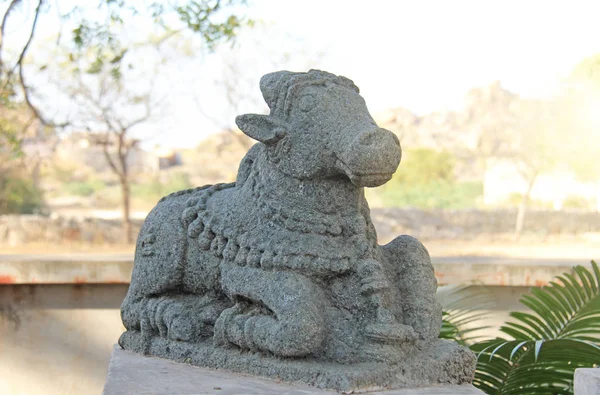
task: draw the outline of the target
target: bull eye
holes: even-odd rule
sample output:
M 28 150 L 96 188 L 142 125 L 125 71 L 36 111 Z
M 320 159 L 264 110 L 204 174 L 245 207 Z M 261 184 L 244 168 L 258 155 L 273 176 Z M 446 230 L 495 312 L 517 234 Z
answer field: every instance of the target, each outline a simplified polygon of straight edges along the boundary
M 300 110 L 304 112 L 308 112 L 309 111 L 315 107 L 317 103 L 316 97 L 314 95 L 310 94 L 311 95 L 305 95 L 300 98 L 298 105 Z

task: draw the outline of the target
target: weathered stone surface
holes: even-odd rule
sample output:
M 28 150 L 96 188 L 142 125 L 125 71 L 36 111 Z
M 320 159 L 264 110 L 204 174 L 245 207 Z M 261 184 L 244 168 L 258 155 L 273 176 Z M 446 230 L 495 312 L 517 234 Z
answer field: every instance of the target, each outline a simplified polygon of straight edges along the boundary
M 241 162 L 236 183 L 215 185 L 177 192 L 162 199 L 147 217 L 138 237 L 131 285 L 122 306 L 123 323 L 128 330 L 119 341 L 126 349 L 201 365 L 308 383 L 323 388 L 350 390 L 446 383 L 455 384 L 471 382 L 475 358 L 469 350 L 437 340 L 441 325 L 441 307 L 436 298 L 437 283 L 426 248 L 411 236 L 400 236 L 385 246 L 379 246 L 363 188 L 382 185 L 389 180 L 400 162 L 401 152 L 398 140 L 391 132 L 377 127 L 355 85 L 346 78 L 315 70 L 306 73 L 276 72 L 263 77 L 260 88 L 271 111 L 270 115 L 246 114 L 235 119 L 242 131 L 258 141 Z
M 575 370 L 574 377 L 574 395 L 600 395 L 600 369 L 596 368 L 580 368 Z
M 224 395 L 242 394 L 249 395 L 290 395 L 313 394 L 332 395 L 337 393 L 327 390 L 321 390 L 306 386 L 299 383 L 291 384 L 280 381 L 274 381 L 235 374 L 223 371 L 196 367 L 190 365 L 177 363 L 163 359 L 139 356 L 116 346 L 113 351 L 109 366 L 109 370 L 103 394 L 108 395 L 151 393 L 157 395 L 207 394 Z M 378 391 L 368 393 L 374 395 L 474 395 L 484 393 L 470 385 L 437 385 L 426 387 Z
M 475 361 L 471 352 L 451 341 L 436 340 L 429 346 L 410 355 L 404 355 L 404 360 L 393 364 L 382 362 L 364 362 L 352 364 L 343 364 L 328 362 L 308 357 L 300 359 L 284 359 L 258 352 L 244 351 L 238 348 L 222 349 L 209 343 L 193 344 L 186 342 L 176 342 L 154 336 L 147 342 L 140 333 L 127 332 L 120 338 L 120 343 L 125 349 L 199 366 L 226 370 L 232 372 L 254 375 L 260 377 L 291 382 L 298 382 L 325 389 L 334 389 L 345 392 L 381 390 L 391 388 L 410 388 L 426 386 L 434 384 L 458 384 L 469 383 L 472 379 Z

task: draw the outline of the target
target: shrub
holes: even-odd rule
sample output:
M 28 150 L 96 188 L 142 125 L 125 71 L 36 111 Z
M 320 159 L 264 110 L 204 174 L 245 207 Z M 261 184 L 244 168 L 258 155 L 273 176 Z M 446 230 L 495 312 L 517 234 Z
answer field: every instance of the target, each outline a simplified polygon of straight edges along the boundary
M 90 196 L 100 190 L 105 188 L 106 184 L 104 182 L 97 180 L 91 181 L 84 181 L 80 182 L 76 181 L 72 182 L 68 182 L 62 186 L 63 190 L 68 194 L 79 196 Z
M 454 176 L 455 166 L 455 158 L 450 152 L 433 150 L 428 148 L 418 148 L 406 151 L 401 165 L 391 181 L 375 191 L 385 206 L 407 206 L 425 209 L 456 209 L 472 207 L 476 206 L 481 198 L 483 191 L 482 182 L 465 182 L 457 183 Z
M 132 184 L 132 196 L 145 199 L 158 199 L 170 193 L 180 190 L 191 188 L 192 185 L 187 174 L 183 173 L 174 173 L 167 182 L 163 182 L 157 177 L 152 178 L 150 181 L 143 183 Z
M 31 214 L 39 212 L 43 207 L 43 194 L 41 190 L 34 185 L 32 181 L 26 178 L 12 175 L 0 179 L 0 214 Z
M 574 267 L 573 274 L 566 273 L 542 288 L 533 290 L 521 298 L 521 303 L 530 309 L 532 313 L 519 311 L 510 313 L 512 319 L 499 329 L 507 336 L 472 344 L 470 347 L 478 356 L 476 372 L 473 384 L 489 395 L 528 394 L 573 394 L 573 370 L 583 367 L 594 368 L 600 365 L 600 268 L 593 260 L 590 268 L 580 266 Z M 456 317 L 446 312 L 442 336 L 464 343 L 465 330 L 461 329 L 463 316 Z M 467 314 L 471 319 L 474 314 Z
M 443 181 L 438 181 L 425 184 L 413 184 L 399 185 L 395 183 L 384 186 L 380 191 L 379 195 L 385 206 L 412 207 L 426 209 L 460 209 L 474 207 L 478 205 L 483 192 L 483 186 L 481 182 L 471 182 L 455 183 Z
M 403 159 L 401 164 L 392 181 L 402 184 L 414 185 L 419 184 L 428 184 L 442 182 L 450 183 L 454 181 L 455 158 L 450 152 L 444 151 L 438 151 L 427 148 L 419 148 L 415 149 L 407 150 L 403 153 Z
M 571 209 L 588 210 L 593 206 L 590 201 L 589 201 L 583 197 L 571 195 L 566 198 L 563 202 L 563 208 Z

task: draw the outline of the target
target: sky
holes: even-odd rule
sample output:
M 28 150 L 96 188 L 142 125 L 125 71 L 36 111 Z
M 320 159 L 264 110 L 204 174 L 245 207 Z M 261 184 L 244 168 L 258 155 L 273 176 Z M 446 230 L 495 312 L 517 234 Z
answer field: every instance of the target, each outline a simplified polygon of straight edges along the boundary
M 303 37 L 314 45 L 324 44 L 329 53 L 321 66 L 333 72 L 346 75 L 357 82 L 373 109 L 379 110 L 388 106 L 402 105 L 421 113 L 459 104 L 467 89 L 499 80 L 507 88 L 525 95 L 544 95 L 551 91 L 558 78 L 569 72 L 572 67 L 584 57 L 600 52 L 600 2 L 551 1 L 318 1 L 307 0 L 302 2 L 254 1 L 256 14 L 286 28 L 292 35 Z
M 271 54 L 288 49 L 295 51 L 283 68 L 300 71 L 307 65 L 349 77 L 358 85 L 372 113 L 376 114 L 389 108 L 404 107 L 418 114 L 461 107 L 466 92 L 474 87 L 487 85 L 498 80 L 503 87 L 523 96 L 544 97 L 553 94 L 561 81 L 584 58 L 600 52 L 600 1 L 442 1 L 421 0 L 417 1 L 361 1 L 309 0 L 297 1 L 253 0 L 246 11 L 251 18 L 264 21 L 266 27 L 258 32 L 245 32 L 239 39 L 241 48 L 250 36 Z M 273 70 L 264 53 L 248 53 L 242 49 L 236 54 L 257 74 L 246 77 L 255 81 L 255 91 L 257 95 L 260 75 Z M 222 50 L 202 61 L 202 67 L 217 75 Z M 177 141 L 185 144 L 188 138 L 184 134 Z M 200 135 L 213 131 L 208 127 Z M 177 122 L 185 124 L 185 116 Z M 294 43 L 287 46 L 285 40 Z
M 309 68 L 317 68 L 348 77 L 359 86 L 369 108 L 374 115 L 390 108 L 403 107 L 418 114 L 461 107 L 466 93 L 471 89 L 499 81 L 503 87 L 523 96 L 542 97 L 551 95 L 576 64 L 585 58 L 600 52 L 600 1 L 541 1 L 395 0 L 344 1 L 340 0 L 248 0 L 248 6 L 239 10 L 259 23 L 256 28 L 241 31 L 235 49 L 225 44 L 212 54 L 199 52 L 170 64 L 161 74 L 163 90 L 168 97 L 160 114 L 152 123 L 139 126 L 138 134 L 154 136 L 152 143 L 175 147 L 194 147 L 201 139 L 232 124 L 237 113 L 264 111 L 266 107 L 261 101 L 258 81 L 263 74 L 280 69 L 303 71 Z M 223 86 L 233 82 L 225 70 L 233 64 L 239 72 L 233 83 L 243 100 L 232 105 L 225 97 Z

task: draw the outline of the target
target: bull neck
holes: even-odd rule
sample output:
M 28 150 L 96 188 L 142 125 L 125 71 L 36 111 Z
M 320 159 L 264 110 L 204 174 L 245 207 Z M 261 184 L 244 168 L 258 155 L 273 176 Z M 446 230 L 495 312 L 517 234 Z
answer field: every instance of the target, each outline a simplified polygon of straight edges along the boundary
M 255 195 L 269 205 L 287 210 L 294 210 L 299 213 L 330 215 L 343 215 L 362 214 L 368 206 L 364 194 L 364 188 L 355 186 L 347 178 L 343 177 L 316 179 L 300 179 L 289 176 L 277 168 L 277 164 L 271 162 L 263 151 L 257 157 L 250 175 L 249 186 Z

